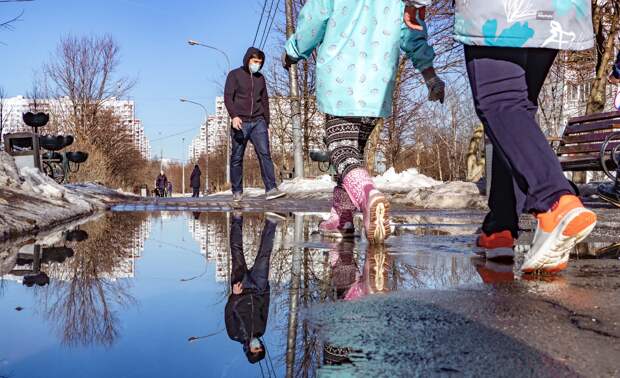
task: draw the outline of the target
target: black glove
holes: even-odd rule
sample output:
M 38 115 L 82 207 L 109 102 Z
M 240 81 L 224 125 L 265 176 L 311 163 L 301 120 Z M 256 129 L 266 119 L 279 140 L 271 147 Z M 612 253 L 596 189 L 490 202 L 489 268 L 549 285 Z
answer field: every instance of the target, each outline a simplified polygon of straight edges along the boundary
M 428 100 L 431 101 L 438 101 L 443 104 L 445 96 L 445 85 L 444 81 L 437 76 L 433 68 L 430 67 L 421 72 L 423 77 L 426 85 L 429 91 Z
M 282 65 L 284 69 L 288 71 L 291 66 L 292 65 L 297 63 L 299 59 L 295 59 L 289 56 L 288 56 L 286 52 L 284 52 L 282 56 Z

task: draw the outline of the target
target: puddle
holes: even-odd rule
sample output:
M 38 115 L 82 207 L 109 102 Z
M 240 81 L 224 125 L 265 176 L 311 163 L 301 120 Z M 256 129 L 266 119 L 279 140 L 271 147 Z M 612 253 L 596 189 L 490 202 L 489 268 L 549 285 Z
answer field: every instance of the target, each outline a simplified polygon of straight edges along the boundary
M 0 377 L 106 377 L 283 376 L 316 375 L 320 366 L 347 364 L 350 355 L 364 353 L 326 343 L 318 329 L 311 328 L 303 311 L 319 304 L 359 300 L 369 296 L 421 289 L 450 289 L 515 281 L 512 264 L 490 263 L 474 257 L 473 247 L 477 218 L 403 217 L 385 247 L 370 246 L 361 238 L 340 242 L 323 240 L 315 232 L 321 218 L 315 214 L 293 214 L 282 220 L 259 213 L 159 212 L 149 213 L 113 212 L 89 223 L 81 224 L 38 238 L 0 247 Z M 606 245 L 589 246 L 587 251 L 608 247 L 601 256 L 617 259 L 618 247 Z

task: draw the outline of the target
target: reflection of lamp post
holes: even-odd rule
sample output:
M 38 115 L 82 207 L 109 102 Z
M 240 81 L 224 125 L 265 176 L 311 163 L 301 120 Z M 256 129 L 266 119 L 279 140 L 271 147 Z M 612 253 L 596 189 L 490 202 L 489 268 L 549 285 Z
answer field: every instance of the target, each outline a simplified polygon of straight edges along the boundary
M 205 193 L 208 194 L 209 192 L 209 171 L 208 173 L 209 165 L 208 159 L 209 149 L 209 141 L 208 118 L 208 111 L 205 106 L 197 102 L 189 100 L 185 98 L 180 98 L 181 102 L 191 103 L 200 107 L 204 110 L 205 114 L 205 125 L 206 133 L 205 131 L 206 153 L 206 162 L 205 185 Z
M 231 66 L 229 56 L 222 50 L 213 46 L 208 45 L 198 41 L 191 39 L 187 41 L 190 46 L 199 46 L 216 51 L 223 55 L 225 57 L 227 64 L 227 72 L 231 72 Z M 230 131 L 226 130 L 227 139 L 226 162 L 227 162 L 226 167 L 226 183 L 230 185 Z

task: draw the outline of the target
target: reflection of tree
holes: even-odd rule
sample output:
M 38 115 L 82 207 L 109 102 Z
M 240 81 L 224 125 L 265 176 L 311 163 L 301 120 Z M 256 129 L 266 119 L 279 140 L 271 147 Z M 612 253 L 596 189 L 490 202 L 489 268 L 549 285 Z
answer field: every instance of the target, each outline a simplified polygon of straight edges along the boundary
M 125 308 L 135 303 L 135 299 L 131 296 L 129 281 L 120 279 L 130 277 L 133 273 L 134 244 L 142 223 L 147 221 L 147 214 L 112 214 L 82 227 L 90 236 L 88 240 L 74 245 L 75 253 L 73 258 L 64 263 L 51 265 L 48 273 L 55 278 L 49 287 L 42 291 L 41 299 L 46 316 L 57 325 L 63 343 L 70 346 L 96 344 L 111 346 L 119 335 L 116 311 L 118 307 Z

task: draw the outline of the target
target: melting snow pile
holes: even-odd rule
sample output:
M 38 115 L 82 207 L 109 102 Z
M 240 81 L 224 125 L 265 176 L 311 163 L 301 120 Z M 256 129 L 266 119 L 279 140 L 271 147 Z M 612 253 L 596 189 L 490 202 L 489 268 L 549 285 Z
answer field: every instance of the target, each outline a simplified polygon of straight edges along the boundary
M 0 152 L 0 240 L 9 239 L 22 233 L 37 232 L 44 228 L 49 228 L 74 218 L 80 217 L 106 208 L 106 203 L 119 196 L 116 192 L 94 184 L 75 185 L 67 187 L 60 185 L 34 168 L 25 168 L 18 170 L 12 157 L 4 152 Z
M 431 187 L 415 189 L 408 194 L 402 202 L 418 207 L 432 209 L 487 209 L 486 198 L 480 194 L 480 190 L 475 183 L 457 181 L 444 183 Z
M 390 167 L 384 174 L 374 177 L 373 180 L 379 189 L 387 193 L 406 193 L 417 188 L 423 188 L 440 184 L 441 182 L 421 174 L 414 168 L 409 169 L 400 173 L 396 173 L 394 169 Z M 314 193 L 327 193 L 332 191 L 335 183 L 328 174 L 314 178 L 297 178 L 283 182 L 279 187 L 279 189 L 289 194 Z

